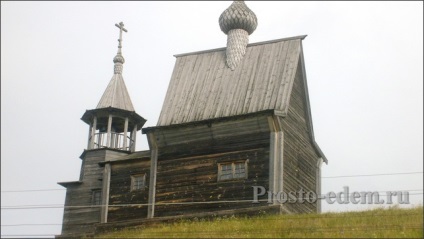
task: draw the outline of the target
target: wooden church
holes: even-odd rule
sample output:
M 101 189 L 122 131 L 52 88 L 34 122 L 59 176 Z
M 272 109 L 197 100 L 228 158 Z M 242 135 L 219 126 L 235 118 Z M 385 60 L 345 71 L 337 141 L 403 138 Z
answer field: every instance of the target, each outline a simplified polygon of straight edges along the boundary
M 277 201 L 253 203 L 254 186 L 260 186 L 272 192 L 311 191 L 320 196 L 320 166 L 328 161 L 314 139 L 302 45 L 302 40 L 307 36 L 299 36 L 249 44 L 248 39 L 257 27 L 257 18 L 243 1 L 234 1 L 219 17 L 220 28 L 227 36 L 227 47 L 178 55 L 157 125 L 153 127 L 143 128 L 146 120 L 135 112 L 122 76 L 122 69 L 125 61 L 121 51 L 122 32 L 126 30 L 122 23 L 116 25 L 120 30 L 118 52 L 114 59 L 114 74 L 96 108 L 85 112 L 81 119 L 90 126 L 87 148 L 81 155 L 82 163 L 79 180 L 59 183 L 67 189 L 61 237 L 94 233 L 98 228 L 108 226 L 138 224 L 154 219 L 233 214 L 253 214 L 261 212 L 278 213 L 299 213 L 320 212 L 320 200 L 310 203 L 281 203 Z M 135 152 L 136 136 L 139 130 L 148 137 L 149 150 Z

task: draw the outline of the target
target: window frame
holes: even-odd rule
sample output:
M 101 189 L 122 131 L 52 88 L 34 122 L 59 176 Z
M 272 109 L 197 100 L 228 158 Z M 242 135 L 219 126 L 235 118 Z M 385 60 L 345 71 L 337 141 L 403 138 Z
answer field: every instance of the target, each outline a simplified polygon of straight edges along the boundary
M 217 164 L 218 168 L 218 172 L 217 179 L 218 182 L 229 181 L 243 180 L 248 179 L 248 164 L 249 160 L 248 159 L 246 160 L 242 160 L 225 162 L 219 163 Z M 232 173 L 231 174 L 231 178 L 222 179 L 220 178 L 224 175 L 222 171 L 222 166 L 225 165 L 231 165 L 231 169 Z M 244 168 L 245 170 L 244 174 L 246 174 L 242 177 L 235 177 L 236 173 L 236 164 L 244 164 Z
M 140 191 L 144 191 L 144 190 L 146 187 L 146 174 L 138 174 L 134 175 L 131 175 L 131 181 L 130 190 L 131 192 Z M 136 186 L 135 183 L 137 178 L 142 178 L 143 181 L 143 185 L 142 186 L 138 188 L 133 188 Z
M 102 205 L 102 190 L 100 189 L 96 189 L 92 190 L 92 204 L 93 206 L 97 206 Z

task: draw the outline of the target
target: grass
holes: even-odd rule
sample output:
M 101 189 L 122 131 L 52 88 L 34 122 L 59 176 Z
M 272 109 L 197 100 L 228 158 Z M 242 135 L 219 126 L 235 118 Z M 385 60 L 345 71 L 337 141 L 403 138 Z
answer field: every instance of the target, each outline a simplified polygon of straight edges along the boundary
M 423 206 L 409 209 L 402 209 L 395 207 L 387 209 L 378 209 L 366 211 L 354 212 L 311 214 L 289 215 L 265 215 L 254 217 L 220 217 L 212 220 L 198 219 L 186 220 L 174 223 L 162 224 L 155 226 L 133 229 L 125 229 L 104 234 L 97 236 L 100 238 L 259 238 L 323 238 L 376 238 L 387 237 L 391 238 L 395 237 L 400 238 L 423 238 Z

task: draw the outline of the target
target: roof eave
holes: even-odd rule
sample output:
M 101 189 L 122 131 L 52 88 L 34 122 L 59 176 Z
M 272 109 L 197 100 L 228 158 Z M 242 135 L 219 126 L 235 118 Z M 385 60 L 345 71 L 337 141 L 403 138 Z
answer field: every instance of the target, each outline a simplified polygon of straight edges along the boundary
M 284 117 L 287 115 L 283 112 L 278 110 L 270 109 L 269 110 L 265 110 L 252 113 L 236 115 L 232 116 L 228 116 L 216 118 L 207 119 L 198 121 L 187 122 L 183 123 L 166 125 L 158 126 L 143 128 L 142 131 L 143 134 L 146 134 L 152 131 L 158 130 L 159 129 L 163 129 L 174 128 L 191 126 L 209 124 L 228 120 L 235 119 L 252 116 L 256 115 L 267 114 L 272 115 L 272 114 Z
M 86 110 L 86 111 L 81 118 L 81 120 L 88 124 L 90 124 L 91 121 L 91 117 L 98 114 L 99 113 L 103 112 L 112 113 L 119 113 L 132 118 L 137 124 L 137 130 L 140 130 L 144 125 L 147 120 L 145 119 L 134 111 L 130 111 L 112 107 L 108 107 L 106 108 L 94 109 L 90 110 Z
M 322 158 L 324 162 L 328 165 L 328 161 L 327 158 L 322 151 L 318 145 L 315 140 L 313 126 L 312 121 L 312 117 L 310 105 L 308 89 L 305 65 L 303 53 L 303 47 L 301 42 L 300 47 L 300 55 L 301 67 L 304 83 L 304 88 L 306 100 L 305 100 L 307 112 L 308 122 L 308 126 L 310 134 L 310 139 L 315 150 L 318 155 Z
M 69 181 L 65 182 L 60 182 L 56 183 L 66 188 L 69 186 L 75 185 L 79 185 L 83 183 L 82 181 Z

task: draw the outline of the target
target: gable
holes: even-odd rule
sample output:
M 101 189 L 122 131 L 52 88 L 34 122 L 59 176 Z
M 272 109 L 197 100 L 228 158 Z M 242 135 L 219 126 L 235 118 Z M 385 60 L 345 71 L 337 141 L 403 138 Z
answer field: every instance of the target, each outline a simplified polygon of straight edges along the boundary
M 248 45 L 245 56 L 234 71 L 227 67 L 225 63 L 225 48 L 214 50 L 177 56 L 176 62 L 158 122 L 156 126 L 164 126 L 246 114 L 272 109 L 286 113 L 288 109 L 289 97 L 301 53 L 301 40 L 306 36 L 302 36 Z

